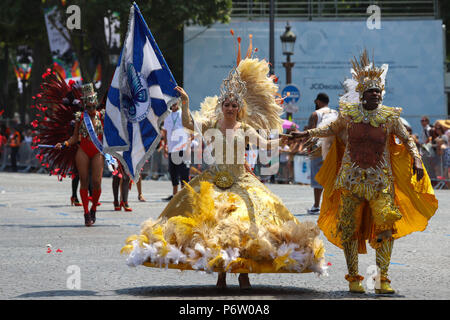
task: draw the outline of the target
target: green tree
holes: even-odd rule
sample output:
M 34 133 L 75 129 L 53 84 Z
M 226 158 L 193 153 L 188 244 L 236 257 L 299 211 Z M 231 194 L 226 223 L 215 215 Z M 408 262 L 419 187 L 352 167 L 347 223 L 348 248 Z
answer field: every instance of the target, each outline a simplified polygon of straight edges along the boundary
M 0 108 L 5 108 L 4 117 L 10 118 L 17 110 L 22 116 L 22 122 L 25 108 L 31 103 L 31 93 L 39 88 L 40 77 L 46 65 L 51 63 L 45 26 L 40 6 L 40 1 L 35 0 L 31 1 L 25 1 L 3 0 L 0 5 L 0 81 L 2 85 L 0 89 Z M 13 70 L 17 51 L 17 46 L 26 45 L 32 49 L 33 55 L 33 64 L 32 73 L 28 85 L 24 90 L 23 97 L 19 97 L 17 90 L 17 81 Z
M 183 39 L 183 26 L 192 23 L 208 26 L 218 21 L 223 22 L 228 22 L 231 9 L 231 0 L 193 0 L 189 1 L 175 0 L 152 0 L 138 2 L 139 8 L 163 54 L 177 81 L 182 83 Z M 81 29 L 69 30 L 70 40 L 80 62 L 82 75 L 86 81 L 91 81 L 96 65 L 92 60 L 93 56 L 102 66 L 102 86 L 100 90 L 100 95 L 104 94 L 109 86 L 115 67 L 111 62 L 109 58 L 111 51 L 104 32 L 104 17 L 111 17 L 112 12 L 118 13 L 120 21 L 120 33 L 122 43 L 126 33 L 130 9 L 132 2 L 120 0 L 75 0 L 71 1 L 51 1 L 58 6 L 62 17 L 68 18 L 65 11 L 68 6 L 73 5 L 79 6 L 81 10 Z
M 29 96 L 38 92 L 42 73 L 52 64 L 44 16 L 44 9 L 56 6 L 64 27 L 70 15 L 65 12 L 70 5 L 77 5 L 81 10 L 81 28 L 70 30 L 68 39 L 79 60 L 83 81 L 91 81 L 98 61 L 102 66 L 102 86 L 99 91 L 100 97 L 106 92 L 112 78 L 115 67 L 110 60 L 111 51 L 104 32 L 104 17 L 111 17 L 112 12 L 117 13 L 120 19 L 120 31 L 122 43 L 126 33 L 130 9 L 133 1 L 113 0 L 2 0 L 0 6 L 0 79 L 7 84 L 0 89 L 0 106 L 8 103 L 8 84 L 12 83 L 14 77 L 11 61 L 15 48 L 19 45 L 30 45 L 33 51 L 33 72 L 30 80 L 32 84 Z M 208 26 L 216 22 L 228 22 L 230 18 L 232 0 L 142 0 L 137 3 L 177 82 L 181 84 L 183 75 L 183 28 L 185 24 L 196 24 Z M 14 104 L 10 99 L 9 103 Z M 11 111 L 8 116 L 12 115 Z

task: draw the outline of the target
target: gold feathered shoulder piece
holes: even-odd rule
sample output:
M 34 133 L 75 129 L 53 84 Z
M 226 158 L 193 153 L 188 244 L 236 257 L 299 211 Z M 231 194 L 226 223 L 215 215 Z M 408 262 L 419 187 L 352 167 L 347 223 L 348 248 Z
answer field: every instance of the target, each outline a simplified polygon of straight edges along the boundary
M 282 131 L 282 122 L 281 115 L 283 111 L 282 107 L 278 104 L 276 98 L 278 94 L 278 87 L 274 82 L 272 77 L 268 76 L 269 72 L 269 65 L 267 61 L 254 58 L 246 58 L 241 60 L 237 68 L 241 79 L 246 85 L 246 91 L 243 98 L 246 104 L 246 113 L 244 117 L 244 122 L 256 129 L 260 129 L 269 130 L 274 129 Z

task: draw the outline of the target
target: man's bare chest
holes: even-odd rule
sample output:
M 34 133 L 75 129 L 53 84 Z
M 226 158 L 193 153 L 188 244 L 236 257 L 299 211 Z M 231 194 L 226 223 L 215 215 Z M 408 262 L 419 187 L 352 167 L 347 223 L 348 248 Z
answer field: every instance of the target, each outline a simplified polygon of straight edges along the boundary
M 362 168 L 375 167 L 382 158 L 382 157 L 387 139 L 386 129 L 384 124 L 378 127 L 374 127 L 367 123 L 351 123 L 348 128 L 348 146 L 351 159 Z

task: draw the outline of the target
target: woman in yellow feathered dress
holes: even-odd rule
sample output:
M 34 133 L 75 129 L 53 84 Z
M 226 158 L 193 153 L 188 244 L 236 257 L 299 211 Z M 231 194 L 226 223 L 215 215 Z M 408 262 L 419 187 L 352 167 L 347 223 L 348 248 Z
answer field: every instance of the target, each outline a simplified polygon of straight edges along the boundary
M 300 223 L 275 195 L 248 170 L 245 163 L 245 146 L 249 143 L 261 146 L 278 144 L 279 140 L 266 140 L 256 132 L 260 129 L 280 130 L 282 109 L 276 102 L 277 87 L 268 75 L 268 62 L 249 58 L 242 60 L 223 83 L 220 97 L 208 97 L 194 121 L 189 112 L 189 97 L 181 87 L 175 88 L 181 94 L 183 126 L 187 129 L 199 132 L 211 142 L 213 161 L 208 169 L 193 179 L 179 192 L 172 199 L 156 221 L 150 220 L 143 223 L 140 235 L 130 236 L 122 251 L 128 253 L 127 263 L 131 266 L 167 267 L 185 270 L 199 270 L 219 273 L 217 287 L 226 288 L 226 272 L 240 273 L 239 282 L 241 288 L 250 288 L 248 273 L 294 273 L 315 272 L 322 274 L 326 272 L 323 243 L 318 237 L 319 229 L 314 222 Z

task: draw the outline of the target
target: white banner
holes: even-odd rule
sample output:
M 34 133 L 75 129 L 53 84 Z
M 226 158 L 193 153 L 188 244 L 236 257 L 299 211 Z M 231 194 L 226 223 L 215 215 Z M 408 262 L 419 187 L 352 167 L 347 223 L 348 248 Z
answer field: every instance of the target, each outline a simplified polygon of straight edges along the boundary
M 66 27 L 62 23 L 59 10 L 58 12 L 56 5 L 45 10 L 44 15 L 52 58 L 54 63 L 54 67 L 64 78 L 67 83 L 70 80 L 78 81 L 81 80 L 81 76 L 76 56 L 72 49 L 69 41 L 70 35 Z
M 70 36 L 67 30 L 61 23 L 61 19 L 60 14 L 56 6 L 55 6 L 45 11 L 45 20 L 52 57 L 60 57 L 64 54 L 71 49 L 70 44 L 67 40 Z

